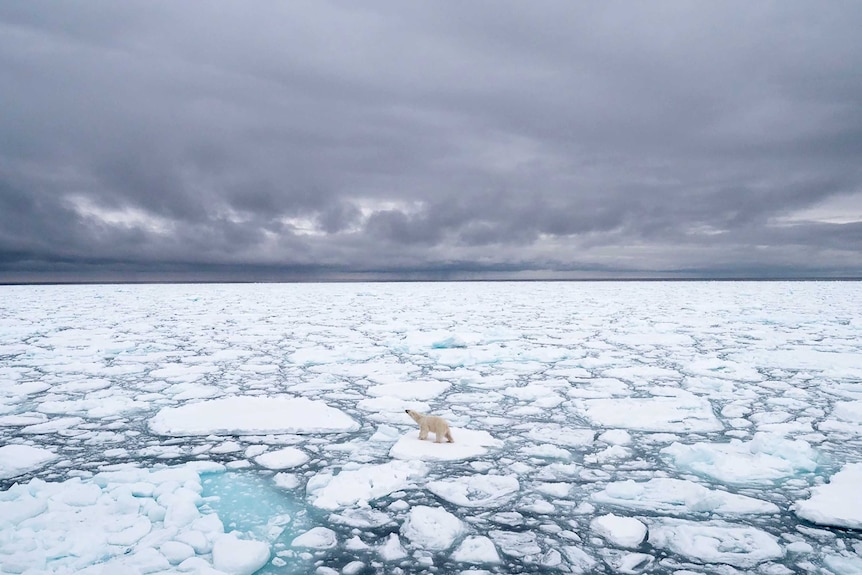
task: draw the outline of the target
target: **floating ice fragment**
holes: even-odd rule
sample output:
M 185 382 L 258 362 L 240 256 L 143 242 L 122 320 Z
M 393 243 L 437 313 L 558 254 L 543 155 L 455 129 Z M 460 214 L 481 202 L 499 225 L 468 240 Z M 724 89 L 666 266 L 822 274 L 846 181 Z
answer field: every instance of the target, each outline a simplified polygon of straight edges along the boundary
M 299 480 L 296 474 L 290 473 L 277 473 L 273 478 L 273 479 L 277 487 L 287 490 L 291 490 L 299 486 Z
M 590 528 L 602 537 L 614 545 L 625 548 L 636 548 L 642 543 L 646 536 L 647 532 L 647 527 L 640 521 L 631 517 L 620 517 L 613 514 L 609 514 L 597 517 L 591 521 Z
M 392 521 L 392 517 L 385 513 L 371 508 L 361 508 L 357 509 L 347 509 L 340 513 L 329 515 L 329 521 L 338 524 L 347 525 L 351 527 L 367 529 L 380 527 Z
M 19 432 L 23 434 L 35 435 L 57 433 L 77 426 L 85 421 L 79 417 L 60 417 L 62 418 L 51 419 L 45 422 L 27 426 L 20 429 Z
M 494 544 L 488 537 L 480 536 L 471 536 L 464 539 L 457 549 L 451 555 L 452 560 L 458 562 L 476 564 L 495 564 L 501 561 L 500 557 Z
M 255 461 L 260 465 L 269 469 L 278 470 L 286 469 L 300 466 L 307 462 L 309 458 L 307 454 L 301 450 L 293 447 L 288 447 L 265 453 L 255 458 Z
M 349 507 L 361 502 L 366 502 L 410 486 L 413 480 L 426 475 L 427 469 L 424 463 L 416 461 L 393 461 L 388 463 L 377 465 L 369 465 L 352 470 L 344 470 L 334 476 L 329 472 L 320 473 L 308 480 L 306 490 L 313 505 L 322 509 L 334 510 L 340 507 Z
M 414 460 L 439 460 L 450 461 L 474 458 L 486 454 L 490 448 L 502 448 L 503 442 L 492 437 L 487 431 L 452 428 L 454 443 L 436 443 L 428 439 L 424 440 L 418 440 L 418 429 L 412 430 L 400 438 L 390 450 L 390 456 L 397 459 Z
M 601 491 L 591 494 L 592 501 L 632 510 L 651 511 L 662 514 L 677 515 L 705 512 L 724 514 L 728 515 L 778 513 L 780 509 L 772 503 L 750 497 L 707 488 L 691 481 L 668 478 L 654 478 L 644 482 L 635 482 L 631 480 L 610 483 Z
M 631 443 L 631 435 L 626 430 L 620 429 L 614 429 L 603 432 L 599 435 L 598 439 L 610 445 L 618 445 L 623 446 Z
M 736 525 L 722 521 L 707 521 L 701 522 L 678 519 L 664 519 L 650 523 L 648 541 L 654 547 L 671 551 L 698 563 L 720 563 L 742 568 L 750 568 L 761 562 L 778 559 L 784 556 L 784 551 L 774 536 L 754 527 Z
M 463 534 L 465 527 L 461 520 L 441 507 L 416 506 L 411 509 L 408 516 L 400 530 L 401 534 L 410 541 L 412 545 L 434 551 L 441 551 L 449 548 L 459 536 Z
M 609 428 L 664 432 L 706 432 L 722 430 L 722 425 L 714 416 L 710 400 L 679 390 L 677 396 L 673 397 L 585 399 L 577 402 L 576 407 L 581 414 L 596 425 Z
M 341 572 L 345 575 L 356 575 L 362 571 L 365 567 L 365 563 L 361 561 L 356 560 L 348 563 L 342 568 Z
M 848 556 L 828 554 L 824 558 L 824 564 L 831 572 L 837 575 L 857 575 L 862 574 L 862 557 L 855 556 Z
M 614 573 L 620 573 L 626 575 L 636 575 L 640 573 L 649 573 L 649 570 L 655 560 L 651 555 L 643 553 L 635 553 L 627 552 L 611 549 L 606 549 L 601 551 L 603 558 L 612 568 Z M 685 575 L 680 571 L 676 571 L 675 575 Z
M 517 429 L 529 429 L 525 436 L 530 439 L 535 441 L 560 445 L 567 447 L 588 447 L 594 443 L 595 431 L 591 429 L 581 428 L 574 428 L 557 424 L 546 423 L 544 424 L 531 424 L 527 426 L 521 425 L 517 426 Z
M 535 490 L 548 496 L 559 498 L 567 498 L 571 489 L 571 484 L 566 482 L 543 482 L 535 484 Z
M 660 452 L 669 457 L 677 468 L 682 470 L 716 479 L 729 484 L 748 485 L 763 485 L 787 478 L 802 472 L 810 472 L 816 470 L 818 465 L 816 452 L 805 440 L 791 440 L 770 433 L 760 432 L 749 443 L 733 439 L 728 443 L 698 443 L 687 445 L 675 443 Z
M 541 444 L 522 448 L 520 452 L 528 456 L 549 459 L 559 459 L 566 460 L 571 459 L 571 453 L 568 451 L 552 444 Z
M 416 411 L 423 412 L 428 411 L 430 407 L 428 403 L 423 402 L 412 399 L 407 399 L 396 397 L 386 396 L 361 399 L 356 405 L 358 408 L 364 411 L 375 412 L 398 413 L 399 417 L 398 421 L 404 421 L 403 416 L 406 409 L 412 409 Z
M 819 424 L 817 428 L 821 431 L 835 431 L 849 433 L 857 435 L 862 435 L 862 400 L 855 401 L 845 401 L 836 403 L 829 418 Z
M 23 445 L 12 444 L 8 445 L 0 446 L 0 479 L 5 479 L 15 477 L 25 473 L 37 470 L 58 457 L 55 453 L 47 449 Z
M 430 346 L 434 349 L 459 348 L 466 348 L 468 345 L 464 338 L 458 335 L 453 335 L 433 342 Z
M 195 556 L 195 551 L 190 545 L 177 541 L 168 541 L 159 545 L 159 551 L 168 561 L 172 565 L 177 565 L 189 558 Z
M 520 485 L 517 477 L 510 475 L 472 475 L 465 477 L 461 477 L 443 480 L 431 481 L 425 486 L 428 490 L 447 502 L 464 507 L 480 507 L 489 508 L 498 507 L 513 499 L 519 493 Z
M 530 562 L 538 562 L 538 555 L 542 553 L 542 548 L 538 544 L 536 534 L 529 531 L 519 532 L 496 530 L 492 530 L 488 533 L 491 538 L 499 547 L 504 554 Z
M 238 539 L 234 534 L 226 534 L 216 540 L 212 550 L 213 566 L 218 570 L 233 575 L 251 575 L 265 565 L 270 557 L 270 548 L 265 542 Z
M 385 543 L 377 549 L 383 561 L 396 561 L 407 557 L 407 553 L 401 544 L 400 539 L 396 533 L 391 533 Z
M 298 536 L 292 540 L 291 545 L 293 547 L 320 549 L 329 549 L 337 546 L 337 536 L 333 530 L 323 527 L 315 527 Z
M 329 406 L 323 402 L 302 397 L 280 396 L 267 397 L 253 396 L 241 396 L 211 400 L 160 410 L 149 422 L 150 429 L 159 435 L 184 436 L 217 434 L 230 435 L 258 435 L 272 433 L 320 433 L 354 431 L 359 428 L 358 423 L 341 411 Z
M 810 499 L 796 502 L 793 508 L 797 516 L 808 521 L 821 525 L 854 529 L 862 529 L 862 463 L 846 464 L 840 471 L 831 477 L 829 483 L 812 488 Z
M 393 398 L 404 400 L 427 400 L 436 397 L 447 390 L 451 384 L 447 382 L 439 381 L 422 381 L 412 380 L 407 382 L 372 386 L 367 389 L 367 393 L 372 396 L 377 397 Z
M 597 563 L 594 558 L 578 547 L 572 546 L 563 546 L 562 550 L 569 564 L 569 570 L 574 573 L 578 574 L 591 572 Z

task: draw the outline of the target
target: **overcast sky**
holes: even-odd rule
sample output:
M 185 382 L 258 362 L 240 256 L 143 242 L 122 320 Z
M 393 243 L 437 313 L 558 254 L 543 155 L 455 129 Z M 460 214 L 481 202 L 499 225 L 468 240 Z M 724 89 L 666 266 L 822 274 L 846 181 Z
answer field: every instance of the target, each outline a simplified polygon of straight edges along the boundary
M 862 276 L 862 5 L 859 1 L 595 2 L 550 1 L 232 2 L 119 1 L 54 2 L 0 1 L 0 281 L 182 279 L 716 277 Z

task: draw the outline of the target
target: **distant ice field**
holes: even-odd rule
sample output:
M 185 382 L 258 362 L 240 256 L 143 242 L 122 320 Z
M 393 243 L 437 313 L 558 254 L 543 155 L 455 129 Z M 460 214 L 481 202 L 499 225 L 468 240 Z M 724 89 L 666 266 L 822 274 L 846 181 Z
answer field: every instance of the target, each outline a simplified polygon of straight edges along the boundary
M 490 283 L 0 286 L 0 574 L 223 574 L 599 573 L 716 574 L 862 573 L 862 282 L 503 282 Z M 407 408 L 447 418 L 455 443 L 421 441 Z

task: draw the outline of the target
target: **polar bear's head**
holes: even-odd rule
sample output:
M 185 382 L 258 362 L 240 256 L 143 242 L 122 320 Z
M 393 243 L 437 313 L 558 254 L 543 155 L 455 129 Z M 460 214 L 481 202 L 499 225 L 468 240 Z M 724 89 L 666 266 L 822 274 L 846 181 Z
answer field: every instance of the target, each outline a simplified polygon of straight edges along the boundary
M 422 414 L 410 409 L 406 409 L 405 411 L 412 419 L 418 423 L 423 418 Z

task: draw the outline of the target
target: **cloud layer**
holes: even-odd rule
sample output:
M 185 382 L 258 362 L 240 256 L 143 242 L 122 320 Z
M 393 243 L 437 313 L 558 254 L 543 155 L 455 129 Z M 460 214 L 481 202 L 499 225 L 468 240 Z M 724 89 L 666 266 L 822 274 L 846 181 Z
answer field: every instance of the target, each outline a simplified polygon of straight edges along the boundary
M 556 277 L 862 276 L 862 51 L 859 47 L 862 7 L 856 2 L 695 3 L 437 2 L 180 3 L 143 1 L 66 4 L 12 1 L 0 5 L 0 282 L 42 279 L 218 279 Z

